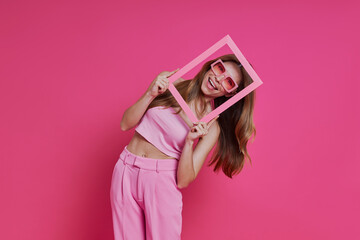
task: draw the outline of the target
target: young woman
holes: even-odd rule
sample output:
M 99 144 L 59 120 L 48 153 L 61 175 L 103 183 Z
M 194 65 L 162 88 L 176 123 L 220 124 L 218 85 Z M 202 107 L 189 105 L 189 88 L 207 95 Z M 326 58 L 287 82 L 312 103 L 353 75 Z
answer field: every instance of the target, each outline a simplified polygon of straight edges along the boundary
M 125 131 L 131 129 L 136 126 L 134 135 L 130 142 L 123 150 L 114 168 L 111 186 L 111 202 L 115 240 L 126 239 L 136 239 L 171 240 L 180 239 L 182 224 L 182 194 L 179 189 L 186 187 L 196 178 L 207 156 L 216 144 L 216 148 L 209 165 L 215 164 L 214 171 L 221 169 L 230 178 L 241 171 L 246 157 L 252 162 L 246 148 L 247 143 L 252 134 L 256 134 L 253 118 L 253 112 L 255 97 L 255 92 L 253 91 L 208 123 L 200 122 L 194 124 L 190 121 L 168 89 L 169 83 L 168 78 L 178 70 L 170 72 L 162 72 L 155 78 L 146 91 L 137 102 L 125 111 L 121 123 L 121 129 Z M 174 85 L 195 114 L 200 119 L 251 83 L 251 78 L 233 54 L 228 54 L 205 63 L 199 73 L 191 80 L 177 80 Z

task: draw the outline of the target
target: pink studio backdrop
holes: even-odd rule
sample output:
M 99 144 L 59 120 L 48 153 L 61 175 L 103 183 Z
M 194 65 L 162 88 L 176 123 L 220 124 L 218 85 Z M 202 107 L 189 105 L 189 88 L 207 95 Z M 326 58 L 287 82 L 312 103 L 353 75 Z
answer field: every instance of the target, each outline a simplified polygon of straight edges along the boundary
M 74 240 L 113 239 L 109 191 L 113 168 L 123 148 L 130 140 L 135 130 L 121 132 L 120 123 L 123 112 L 141 96 L 158 73 L 182 67 L 228 33 L 265 83 L 258 88 L 254 117 L 257 133 L 254 143 L 248 145 L 253 164 L 246 164 L 241 174 L 230 180 L 223 173 L 215 174 L 210 167 L 204 166 L 196 180 L 187 188 L 182 190 L 184 203 L 182 239 L 268 239 L 359 239 L 360 165 L 359 61 L 360 56 L 358 26 L 359 18 L 357 1 L 300 1 L 293 3 L 281 1 L 73 1 L 12 1 L 0 2 L 0 145 L 0 239 Z

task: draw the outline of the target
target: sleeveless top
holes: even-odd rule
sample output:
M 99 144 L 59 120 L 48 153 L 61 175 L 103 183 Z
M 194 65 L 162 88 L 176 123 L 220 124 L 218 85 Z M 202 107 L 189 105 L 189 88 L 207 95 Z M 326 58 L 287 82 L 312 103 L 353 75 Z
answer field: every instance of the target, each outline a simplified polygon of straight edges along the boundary
M 180 159 L 182 150 L 184 146 L 186 137 L 191 128 L 189 127 L 181 116 L 177 115 L 175 110 L 171 107 L 166 109 L 162 106 L 159 106 L 148 109 L 143 116 L 135 130 L 140 134 L 148 141 L 152 144 L 162 152 L 169 156 L 176 158 L 178 160 Z

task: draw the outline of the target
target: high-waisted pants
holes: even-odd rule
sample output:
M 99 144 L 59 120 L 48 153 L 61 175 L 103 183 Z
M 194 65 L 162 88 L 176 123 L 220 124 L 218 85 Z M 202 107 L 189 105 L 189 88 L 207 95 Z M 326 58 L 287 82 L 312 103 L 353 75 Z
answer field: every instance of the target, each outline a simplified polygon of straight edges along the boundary
M 182 194 L 177 186 L 176 176 L 177 172 L 178 160 L 174 159 L 157 159 L 141 157 L 129 152 L 125 146 L 114 168 L 112 178 L 110 193 L 114 234 L 115 240 L 177 240 L 181 239 L 182 222 L 182 211 L 183 205 L 182 198 Z

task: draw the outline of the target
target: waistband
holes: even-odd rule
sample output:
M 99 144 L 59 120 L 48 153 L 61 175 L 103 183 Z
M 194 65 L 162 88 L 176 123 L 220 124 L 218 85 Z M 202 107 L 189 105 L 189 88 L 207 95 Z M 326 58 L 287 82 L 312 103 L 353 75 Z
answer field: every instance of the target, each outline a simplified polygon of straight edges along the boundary
M 177 169 L 178 164 L 178 160 L 176 159 L 161 159 L 147 158 L 136 155 L 128 151 L 127 146 L 125 146 L 124 150 L 120 153 L 119 159 L 123 161 L 124 164 L 128 164 L 136 166 L 142 169 L 151 170 L 158 171 L 156 172 L 163 171 L 172 171 Z

